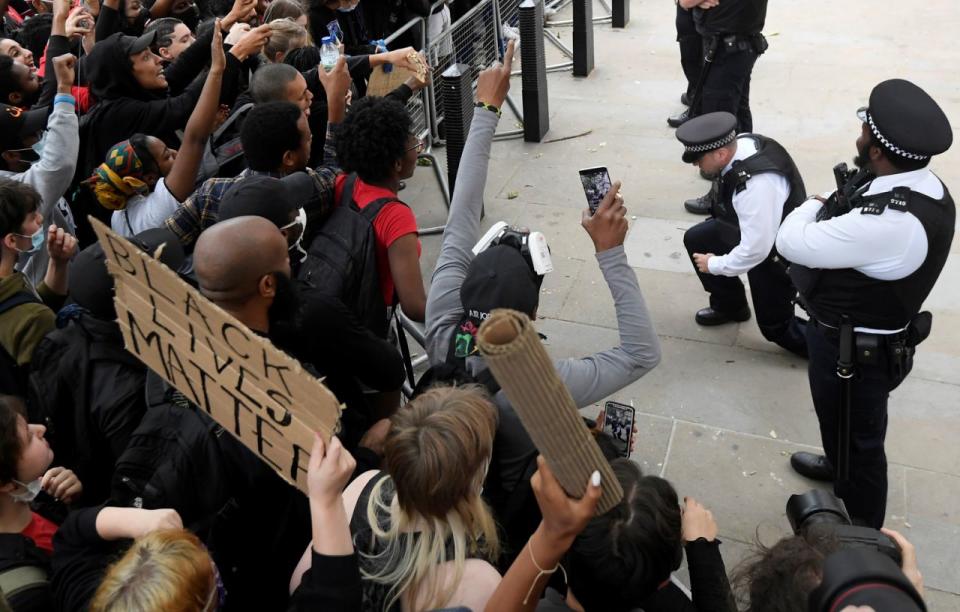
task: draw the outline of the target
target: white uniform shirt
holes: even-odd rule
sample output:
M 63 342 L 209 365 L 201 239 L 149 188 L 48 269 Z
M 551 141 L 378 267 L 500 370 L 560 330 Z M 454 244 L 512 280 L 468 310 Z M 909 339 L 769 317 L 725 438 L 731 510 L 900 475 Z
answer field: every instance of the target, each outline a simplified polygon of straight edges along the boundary
M 783 213 L 783 206 L 790 192 L 790 182 L 779 173 L 767 172 L 752 177 L 747 181 L 745 189 L 733 195 L 732 204 L 739 220 L 740 234 L 740 243 L 725 255 L 711 257 L 708 261 L 708 270 L 712 275 L 737 276 L 748 271 L 765 260 L 772 250 Z M 721 176 L 730 171 L 734 162 L 745 159 L 757 152 L 755 141 L 744 134 L 738 137 L 736 151 L 730 163 L 722 170 Z
M 776 240 L 778 252 L 788 260 L 811 268 L 828 269 L 841 269 L 852 268 L 872 278 L 887 281 L 902 279 L 916 271 L 926 258 L 928 247 L 926 235 L 920 221 L 913 214 L 886 208 L 880 215 L 864 214 L 858 209 L 825 221 L 814 222 L 822 204 L 819 200 L 810 199 L 795 210 L 784 220 Z M 924 169 L 879 177 L 872 181 L 864 195 L 884 193 L 901 186 L 936 199 L 944 197 L 943 185 L 931 171 Z
M 157 182 L 153 191 L 146 196 L 136 195 L 128 199 L 127 206 L 122 210 L 113 211 L 111 219 L 111 224 L 113 231 L 125 237 L 130 238 L 148 229 L 164 227 L 165 220 L 173 214 L 180 204 L 171 192 L 167 189 L 163 177 Z

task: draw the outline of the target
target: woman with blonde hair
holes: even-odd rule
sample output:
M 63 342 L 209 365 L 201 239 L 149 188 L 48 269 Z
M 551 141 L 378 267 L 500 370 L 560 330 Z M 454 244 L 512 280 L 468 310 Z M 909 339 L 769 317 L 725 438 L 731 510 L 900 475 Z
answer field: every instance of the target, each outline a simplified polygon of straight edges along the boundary
M 305 28 L 289 18 L 281 18 L 270 22 L 268 25 L 270 29 L 270 37 L 263 50 L 263 54 L 269 63 L 283 63 L 285 57 L 292 50 L 307 46 L 309 42 L 308 32 Z
M 431 389 L 394 414 L 384 445 L 384 470 L 366 472 L 348 486 L 343 497 L 360 565 L 364 610 L 422 610 L 461 606 L 481 610 L 500 582 L 501 576 L 490 563 L 498 553 L 498 539 L 492 515 L 480 495 L 490 460 L 497 421 L 496 413 L 485 392 L 478 387 L 447 387 Z M 292 587 L 297 586 L 310 561 L 307 553 L 293 576 Z
M 91 507 L 71 513 L 54 537 L 53 573 L 51 579 L 57 609 L 99 612 L 207 612 L 215 610 L 222 604 L 223 590 L 214 562 L 198 538 L 184 528 L 179 514 L 170 508 L 153 510 L 116 507 Z
M 215 565 L 198 538 L 188 531 L 181 529 L 168 529 L 150 533 L 136 540 L 123 557 L 110 567 L 90 605 L 91 612 L 133 611 L 205 612 L 217 610 L 222 603 L 223 586 Z

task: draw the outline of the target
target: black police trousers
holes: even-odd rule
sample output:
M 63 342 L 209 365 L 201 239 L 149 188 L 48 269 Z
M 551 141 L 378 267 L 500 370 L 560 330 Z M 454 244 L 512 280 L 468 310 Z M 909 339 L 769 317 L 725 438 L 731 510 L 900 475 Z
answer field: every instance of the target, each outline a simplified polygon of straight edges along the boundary
M 737 132 L 753 132 L 752 115 L 749 104 L 749 96 L 752 71 L 758 55 L 755 49 L 748 45 L 737 43 L 732 46 L 728 45 L 721 39 L 718 43 L 717 49 L 711 66 L 702 68 L 708 71 L 703 84 L 699 105 L 695 112 L 695 116 L 718 111 L 726 111 L 736 116 L 738 121 Z
M 782 264 L 768 258 L 750 270 L 747 274 L 751 287 L 751 294 L 757 323 L 764 338 L 802 357 L 807 356 L 804 328 L 805 322 L 795 316 L 794 300 L 797 292 Z M 735 227 L 711 218 L 688 229 L 684 235 L 684 244 L 690 257 L 695 253 L 712 253 L 719 256 L 728 253 L 739 243 L 739 231 Z M 719 313 L 732 314 L 747 307 L 745 288 L 740 278 L 696 272 L 706 292 L 710 294 L 709 305 Z
M 696 93 L 696 89 L 700 76 L 704 60 L 703 47 L 701 35 L 697 32 L 693 17 L 693 10 L 685 10 L 677 3 L 676 22 L 677 41 L 679 45 L 681 66 L 687 81 L 687 97 L 692 101 Z
M 852 519 L 859 523 L 878 529 L 884 524 L 887 497 L 887 463 L 884 446 L 888 418 L 887 411 L 889 393 L 901 383 L 912 367 L 912 358 L 899 373 L 891 372 L 885 356 L 875 365 L 857 364 L 851 392 L 851 430 L 849 482 L 835 482 L 835 493 L 843 500 Z M 836 365 L 838 354 L 838 337 L 834 333 L 811 324 L 806 325 L 807 344 L 809 353 L 808 377 L 826 456 L 835 467 L 838 463 L 838 419 L 841 401 L 841 382 L 836 373 Z

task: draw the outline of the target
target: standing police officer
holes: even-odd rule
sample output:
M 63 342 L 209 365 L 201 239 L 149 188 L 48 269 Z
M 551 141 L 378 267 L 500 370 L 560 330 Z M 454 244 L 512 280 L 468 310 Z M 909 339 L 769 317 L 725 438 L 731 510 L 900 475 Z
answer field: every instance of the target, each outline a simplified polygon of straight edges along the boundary
M 685 113 L 667 121 L 676 128 L 689 118 L 716 111 L 725 111 L 737 116 L 737 132 L 751 132 L 753 128 L 749 99 L 751 75 L 756 60 L 769 46 L 761 32 L 765 23 L 767 0 L 708 0 L 699 2 L 695 0 L 677 0 L 681 6 L 691 8 L 695 25 L 702 38 L 703 64 L 695 94 L 690 107 Z M 708 214 L 716 193 L 712 191 L 702 197 L 684 202 L 686 210 L 695 214 Z
M 884 449 L 888 396 L 911 371 L 914 348 L 930 331 L 930 313 L 919 311 L 945 264 L 954 234 L 955 208 L 947 188 L 927 167 L 931 157 L 946 151 L 952 143 L 951 125 L 942 110 L 926 92 L 906 80 L 887 80 L 874 87 L 867 106 L 858 111 L 863 130 L 856 142 L 859 172 L 827 199 L 810 199 L 784 220 L 776 241 L 777 250 L 793 263 L 789 272 L 812 319 L 806 330 L 810 356 L 809 380 L 826 456 L 796 452 L 790 462 L 797 472 L 811 478 L 835 482 L 835 492 L 843 499 L 852 518 L 878 529 L 884 522 L 887 492 L 887 467 Z
M 710 293 L 710 306 L 697 312 L 695 319 L 699 325 L 709 326 L 750 319 L 750 313 L 743 284 L 737 276 L 744 273 L 748 275 L 758 325 L 765 338 L 800 356 L 807 357 L 804 322 L 796 317 L 794 303 L 796 291 L 774 246 L 780 222 L 807 197 L 804 185 L 796 165 L 783 147 L 772 139 L 756 134 L 736 134 L 737 118 L 727 112 L 714 112 L 691 119 L 677 130 L 676 135 L 684 146 L 683 161 L 697 165 L 705 175 L 713 177 L 718 196 L 713 206 L 713 217 L 687 230 L 684 235 L 684 243 L 705 290 Z

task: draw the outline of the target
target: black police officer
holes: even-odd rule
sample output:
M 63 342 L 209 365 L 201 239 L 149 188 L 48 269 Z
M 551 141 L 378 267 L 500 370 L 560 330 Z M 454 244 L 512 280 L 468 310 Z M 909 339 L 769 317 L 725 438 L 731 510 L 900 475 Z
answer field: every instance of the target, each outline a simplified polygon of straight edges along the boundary
M 899 385 L 911 369 L 915 347 L 930 331 L 930 314 L 919 312 L 946 262 L 954 232 L 956 207 L 946 187 L 927 167 L 932 156 L 945 152 L 952 143 L 951 125 L 942 110 L 929 95 L 913 83 L 900 79 L 883 81 L 872 90 L 868 106 L 857 112 L 863 127 L 856 143 L 858 172 L 827 199 L 809 199 L 783 221 L 776 241 L 778 251 L 792 262 L 790 274 L 812 319 L 806 330 L 810 360 L 809 379 L 826 457 L 798 452 L 790 460 L 795 470 L 808 477 L 835 482 L 835 492 L 843 499 L 852 518 L 878 529 L 884 522 L 887 491 L 887 468 L 884 444 L 887 422 L 888 393 Z M 841 354 L 846 341 L 850 342 L 850 355 Z
M 713 177 L 719 195 L 713 206 L 713 217 L 687 230 L 684 235 L 684 243 L 705 290 L 710 293 L 710 306 L 695 313 L 697 324 L 708 326 L 750 319 L 743 282 L 737 277 L 747 274 L 758 325 L 765 338 L 800 356 L 807 355 L 803 320 L 796 318 L 794 303 L 796 292 L 786 272 L 786 266 L 773 247 L 782 219 L 806 198 L 806 191 L 798 169 L 785 149 L 774 140 L 757 134 L 736 134 L 737 119 L 729 112 L 715 112 L 696 117 L 679 128 L 675 134 L 685 148 L 682 161 L 699 166 L 703 173 Z

